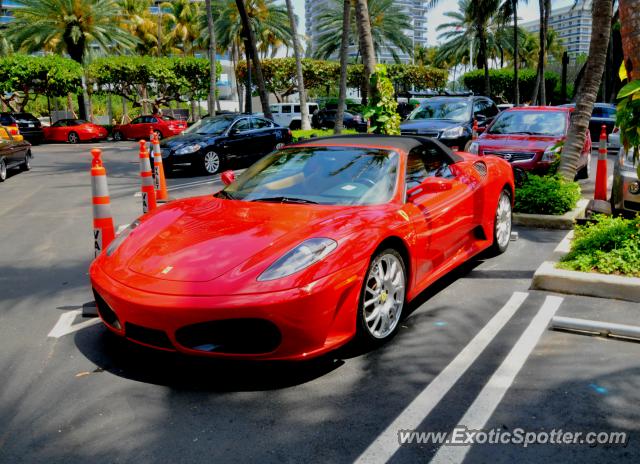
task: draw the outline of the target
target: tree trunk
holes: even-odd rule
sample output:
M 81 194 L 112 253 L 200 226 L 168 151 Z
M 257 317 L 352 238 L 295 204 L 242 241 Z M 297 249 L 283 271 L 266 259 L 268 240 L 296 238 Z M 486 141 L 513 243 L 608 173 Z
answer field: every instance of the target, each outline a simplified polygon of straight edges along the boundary
M 309 112 L 307 104 L 307 97 L 304 83 L 301 52 L 300 45 L 298 40 L 297 27 L 294 12 L 291 0 L 286 0 L 286 4 L 288 12 L 289 21 L 293 37 L 293 47 L 296 64 L 296 69 L 298 89 L 300 98 L 301 124 L 301 130 L 307 130 L 311 129 L 309 117 Z
M 512 6 L 514 21 L 513 37 L 514 43 L 513 66 L 514 64 L 514 90 L 513 88 L 514 96 L 514 100 L 513 102 L 516 107 L 519 106 L 520 102 L 518 68 L 519 39 L 518 34 L 518 27 L 517 6 L 518 0 L 512 0 Z
M 619 0 L 619 11 L 623 51 L 625 59 L 625 66 L 630 80 L 640 79 L 640 0 Z
M 480 47 L 480 57 L 484 71 L 484 92 L 485 96 L 490 97 L 491 95 L 491 90 L 489 68 L 489 64 L 487 46 L 487 40 L 485 28 L 480 26 L 477 31 Z
M 243 91 L 242 86 L 240 82 L 235 73 L 239 62 L 239 56 L 240 54 L 239 49 L 239 45 L 234 41 L 231 52 L 232 54 L 232 60 L 234 72 L 234 78 L 236 87 L 236 91 L 238 96 L 238 112 L 242 112 L 243 104 Z
M 375 51 L 371 31 L 371 27 L 367 0 L 356 0 L 356 20 L 360 44 L 364 67 L 364 78 L 367 89 L 367 97 L 372 98 L 374 94 L 375 90 L 371 85 L 371 81 L 370 76 L 375 72 L 376 60 Z
M 247 74 L 245 86 L 245 113 L 253 113 L 252 88 L 252 64 L 249 49 L 248 43 L 249 42 L 245 41 L 245 57 L 247 65 Z
M 243 33 L 249 48 L 249 53 L 252 59 L 256 73 L 256 77 L 263 113 L 266 118 L 273 119 L 269 104 L 267 92 L 261 65 L 256 48 L 256 41 L 254 32 L 250 26 L 249 20 L 245 5 L 244 0 L 236 0 L 236 2 L 243 25 Z
M 339 97 L 334 129 L 334 134 L 341 134 L 344 123 L 344 113 L 346 105 L 347 80 L 348 74 L 348 62 L 349 42 L 351 18 L 351 0 L 343 0 L 343 16 L 342 33 L 340 55 L 340 68 Z
M 581 88 L 576 100 L 576 108 L 572 115 L 571 123 L 563 149 L 559 171 L 566 180 L 573 180 L 575 176 L 580 157 L 585 141 L 593 108 L 603 74 L 610 35 L 612 11 L 612 0 L 594 0 L 592 11 L 592 33 L 588 58 Z
M 215 116 L 216 112 L 216 104 L 217 98 L 216 94 L 217 86 L 216 39 L 215 35 L 213 17 L 212 13 L 211 0 L 205 0 L 205 4 L 207 19 L 207 26 L 209 37 L 209 49 L 210 71 L 208 105 L 209 116 Z

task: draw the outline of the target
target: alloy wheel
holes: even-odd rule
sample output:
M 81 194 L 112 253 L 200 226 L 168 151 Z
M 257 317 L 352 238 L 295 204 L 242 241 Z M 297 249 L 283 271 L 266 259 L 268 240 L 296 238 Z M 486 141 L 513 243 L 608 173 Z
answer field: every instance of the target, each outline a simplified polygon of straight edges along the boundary
M 79 139 L 78 135 L 74 132 L 70 132 L 68 136 L 68 142 L 72 144 L 74 144 L 78 143 Z
M 512 225 L 512 210 L 511 201 L 508 195 L 503 192 L 500 197 L 496 214 L 496 238 L 500 248 L 506 248 L 510 240 Z
M 220 165 L 220 159 L 219 155 L 215 152 L 211 151 L 206 153 L 204 157 L 204 167 L 207 173 L 214 174 L 218 172 Z

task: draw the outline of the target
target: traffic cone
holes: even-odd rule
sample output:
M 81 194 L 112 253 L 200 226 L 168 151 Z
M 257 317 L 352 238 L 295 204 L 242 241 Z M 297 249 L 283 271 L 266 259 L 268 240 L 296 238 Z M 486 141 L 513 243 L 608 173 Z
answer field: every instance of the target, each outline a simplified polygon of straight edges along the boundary
M 146 148 L 146 140 L 140 140 L 140 152 L 139 156 L 140 164 L 140 174 L 142 183 L 141 187 L 142 197 L 143 213 L 147 213 L 155 210 L 157 206 L 156 201 L 154 185 L 151 168 L 149 160 L 149 154 Z
M 472 140 L 476 140 L 478 137 L 478 122 L 475 118 L 473 122 L 472 135 Z
M 154 167 L 154 182 L 156 193 L 156 198 L 158 202 L 166 202 L 169 200 L 168 195 L 166 181 L 164 172 L 161 152 L 159 140 L 156 134 L 153 133 L 152 140 Z
M 599 200 L 606 201 L 608 196 L 607 174 L 607 140 L 606 125 L 602 125 L 599 144 L 599 151 L 595 184 L 595 190 L 594 199 Z
M 101 153 L 101 149 L 92 149 L 91 153 L 93 157 L 91 170 L 92 190 L 93 220 L 94 252 L 96 258 L 111 242 L 115 236 L 115 228 L 110 203 L 110 199 L 108 189 L 106 170 L 102 164 Z

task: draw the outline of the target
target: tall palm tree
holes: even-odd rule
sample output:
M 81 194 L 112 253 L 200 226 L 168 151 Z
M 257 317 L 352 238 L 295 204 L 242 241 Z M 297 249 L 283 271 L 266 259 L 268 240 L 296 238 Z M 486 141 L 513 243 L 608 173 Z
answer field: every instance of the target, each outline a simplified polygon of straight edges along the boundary
M 207 32 L 209 36 L 208 49 L 208 53 L 210 62 L 209 79 L 209 87 L 208 104 L 209 114 L 215 116 L 217 99 L 216 93 L 217 87 L 216 83 L 217 79 L 217 68 L 216 57 L 217 51 L 214 21 L 213 22 L 212 0 L 205 0 L 205 13 L 207 24 Z
M 539 0 L 539 11 L 540 15 L 539 22 L 539 48 L 537 74 L 536 82 L 531 100 L 534 105 L 539 97 L 539 101 L 542 106 L 546 105 L 546 88 L 544 74 L 545 74 L 546 54 L 546 48 L 548 28 L 549 18 L 551 10 L 551 0 Z
M 571 123 L 563 149 L 559 171 L 566 180 L 573 180 L 576 172 L 586 135 L 594 104 L 598 94 L 604 69 L 610 36 L 613 0 L 594 0 L 592 7 L 592 32 L 589 51 L 589 57 L 586 64 L 583 80 L 576 99 L 576 108 L 572 115 Z
M 346 105 L 347 84 L 348 72 L 348 64 L 350 40 L 351 18 L 351 0 L 343 0 L 343 21 L 341 38 L 340 59 L 340 69 L 339 94 L 338 105 L 334 129 L 334 134 L 341 134 L 344 122 L 344 113 Z
M 307 130 L 311 129 L 307 104 L 307 98 L 304 83 L 302 64 L 302 59 L 299 41 L 297 31 L 297 23 L 291 0 L 286 0 L 286 5 L 291 29 L 293 37 L 293 47 L 296 64 L 296 73 L 298 88 L 300 99 L 301 123 L 301 130 Z
M 399 61 L 399 52 L 413 54 L 413 47 L 412 42 L 403 31 L 412 28 L 411 20 L 401 8 L 395 4 L 394 0 L 367 0 L 367 6 L 369 14 L 371 33 L 376 54 L 378 55 L 383 51 L 389 51 L 395 61 Z M 339 52 L 341 45 L 341 34 L 344 14 L 343 16 L 342 0 L 332 0 L 332 4 L 319 15 L 318 20 L 323 26 L 323 30 L 318 36 L 318 46 L 313 52 L 314 57 L 320 59 L 327 59 Z M 355 15 L 351 12 L 350 40 L 354 43 L 358 43 L 358 32 Z
M 368 7 L 368 0 L 355 0 L 356 23 L 358 32 L 360 53 L 361 53 L 364 67 L 364 80 L 366 84 L 367 92 L 362 102 L 366 104 L 366 98 L 373 96 L 375 90 L 371 84 L 371 75 L 375 72 L 376 60 L 375 49 L 372 35 L 370 17 Z
M 10 25 L 8 31 L 16 48 L 26 52 L 48 50 L 60 53 L 66 52 L 74 61 L 82 64 L 91 46 L 96 46 L 105 51 L 118 47 L 133 49 L 138 41 L 127 32 L 117 18 L 122 17 L 120 7 L 115 0 L 16 0 L 20 7 L 15 10 L 15 19 Z M 83 93 L 78 93 L 78 101 L 81 118 L 87 118 Z
M 519 82 L 519 78 L 518 74 L 519 68 L 519 59 L 518 61 L 519 51 L 518 12 L 518 0 L 504 0 L 504 1 L 501 7 L 501 15 L 505 21 L 512 19 L 513 21 L 513 58 L 514 80 L 513 84 L 514 88 L 514 105 L 518 107 L 520 103 Z M 528 3 L 528 0 L 522 0 L 523 3 Z
M 134 50 L 137 54 L 144 55 L 148 55 L 157 50 L 158 43 L 157 26 L 156 21 L 150 11 L 152 4 L 152 0 L 118 0 L 121 9 L 122 19 L 122 28 L 138 39 L 138 42 Z
M 186 55 L 193 55 L 196 42 L 201 35 L 200 22 L 199 20 L 201 16 L 200 3 L 189 0 L 173 0 L 169 2 L 164 2 L 161 6 L 166 15 L 168 32 L 164 39 L 172 52 Z

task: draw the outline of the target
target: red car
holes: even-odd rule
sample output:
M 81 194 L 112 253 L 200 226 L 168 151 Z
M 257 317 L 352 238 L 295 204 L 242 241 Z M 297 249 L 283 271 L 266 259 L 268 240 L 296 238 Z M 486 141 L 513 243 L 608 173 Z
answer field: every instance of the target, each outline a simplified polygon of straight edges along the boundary
M 152 129 L 159 138 L 164 138 L 178 135 L 184 131 L 187 127 L 186 121 L 177 120 L 169 116 L 153 115 L 151 116 L 141 116 L 134 119 L 128 124 L 114 126 L 113 131 L 113 138 L 117 141 L 129 139 L 147 139 Z
M 509 247 L 514 182 L 512 170 L 505 160 L 453 152 L 435 140 L 417 137 L 361 136 L 315 139 L 290 146 L 265 156 L 235 179 L 231 170 L 222 175 L 227 186 L 217 194 L 173 201 L 138 219 L 119 235 L 91 265 L 90 276 L 100 317 L 111 331 L 137 343 L 162 350 L 217 357 L 297 360 L 315 357 L 343 345 L 356 336 L 373 345 L 393 337 L 407 303 L 443 275 L 484 250 L 499 254 Z
M 478 139 L 470 144 L 469 151 L 474 154 L 498 156 L 510 162 L 514 168 L 518 168 L 540 174 L 548 172 L 551 166 L 558 157 L 562 149 L 561 144 L 566 138 L 573 109 L 564 107 L 516 107 L 500 113 L 484 133 L 480 135 Z M 579 179 L 588 178 L 590 174 L 591 158 L 591 139 L 589 133 L 583 148 L 577 175 Z
M 79 119 L 62 119 L 57 121 L 49 127 L 43 127 L 44 136 L 44 140 L 50 142 L 67 142 L 73 144 L 85 141 L 103 140 L 107 138 L 108 132 L 104 127 L 97 125 L 85 120 Z

